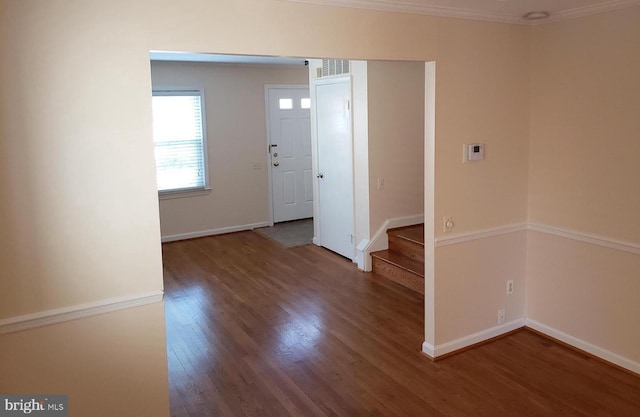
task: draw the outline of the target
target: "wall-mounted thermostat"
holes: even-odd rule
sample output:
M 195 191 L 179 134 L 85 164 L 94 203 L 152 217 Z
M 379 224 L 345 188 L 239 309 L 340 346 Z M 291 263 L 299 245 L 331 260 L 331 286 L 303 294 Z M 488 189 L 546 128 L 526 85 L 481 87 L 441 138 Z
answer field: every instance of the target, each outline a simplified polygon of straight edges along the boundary
M 474 143 L 470 144 L 464 145 L 464 162 L 484 160 L 484 151 L 485 145 L 481 143 Z

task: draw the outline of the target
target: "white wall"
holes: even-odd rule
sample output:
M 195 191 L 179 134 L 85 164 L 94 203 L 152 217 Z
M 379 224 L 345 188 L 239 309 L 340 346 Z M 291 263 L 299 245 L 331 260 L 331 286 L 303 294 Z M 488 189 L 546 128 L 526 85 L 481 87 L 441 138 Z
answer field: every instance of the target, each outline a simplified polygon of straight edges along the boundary
M 265 84 L 293 84 L 307 86 L 308 69 L 302 65 L 298 66 L 170 62 L 153 62 L 151 66 L 152 82 L 154 86 L 195 86 L 204 88 L 207 132 L 209 177 L 211 190 L 208 194 L 185 198 L 160 199 L 160 220 L 163 239 L 187 237 L 197 234 L 213 233 L 231 228 L 260 224 L 264 225 L 269 222 L 268 170 L 269 164 L 267 149 L 265 110 Z M 261 169 L 252 168 L 257 163 Z

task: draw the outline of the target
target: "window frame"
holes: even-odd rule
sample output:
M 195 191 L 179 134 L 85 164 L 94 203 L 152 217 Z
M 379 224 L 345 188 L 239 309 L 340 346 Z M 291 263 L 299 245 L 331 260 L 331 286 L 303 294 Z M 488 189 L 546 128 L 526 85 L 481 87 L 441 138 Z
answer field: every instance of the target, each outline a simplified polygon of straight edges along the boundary
M 163 190 L 157 190 L 159 200 L 190 197 L 209 194 L 211 192 L 209 166 L 208 162 L 208 139 L 206 121 L 205 88 L 198 86 L 169 86 L 163 85 L 152 87 L 152 100 L 154 96 L 200 96 L 200 105 L 202 129 L 202 145 L 204 177 L 204 182 L 203 186 L 177 189 Z M 155 139 L 154 141 L 154 155 L 155 153 Z M 157 175 L 157 164 L 156 166 L 156 177 Z

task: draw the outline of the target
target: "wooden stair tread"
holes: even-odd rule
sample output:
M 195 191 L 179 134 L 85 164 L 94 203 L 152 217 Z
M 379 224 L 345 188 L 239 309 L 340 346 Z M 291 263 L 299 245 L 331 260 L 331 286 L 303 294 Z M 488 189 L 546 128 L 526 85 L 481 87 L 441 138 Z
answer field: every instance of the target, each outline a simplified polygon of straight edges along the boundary
M 420 262 L 401 254 L 394 251 L 384 250 L 371 253 L 371 256 L 382 260 L 397 267 L 410 272 L 424 278 L 424 263 Z
M 424 224 L 415 225 L 391 229 L 387 230 L 388 240 L 388 249 L 371 253 L 372 261 L 372 272 L 388 279 L 411 290 L 424 294 Z
M 405 239 L 418 244 L 424 245 L 424 227 L 424 224 L 415 225 L 397 228 L 387 230 L 387 234 L 390 236 L 395 236 L 399 238 Z

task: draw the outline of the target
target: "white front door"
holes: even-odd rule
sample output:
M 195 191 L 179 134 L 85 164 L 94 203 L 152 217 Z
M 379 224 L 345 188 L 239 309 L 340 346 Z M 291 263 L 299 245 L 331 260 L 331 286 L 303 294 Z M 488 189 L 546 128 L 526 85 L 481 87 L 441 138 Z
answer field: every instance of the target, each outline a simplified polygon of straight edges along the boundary
M 340 78 L 317 80 L 314 84 L 316 101 L 318 177 L 319 241 L 320 245 L 353 260 L 355 256 L 354 231 L 354 193 L 353 170 L 353 150 L 351 108 L 351 82 L 349 76 Z
M 313 217 L 313 188 L 312 165 L 312 152 L 310 128 L 310 103 L 308 87 L 292 86 L 267 86 L 268 119 L 270 147 L 270 164 L 272 188 L 273 219 L 274 223 Z

